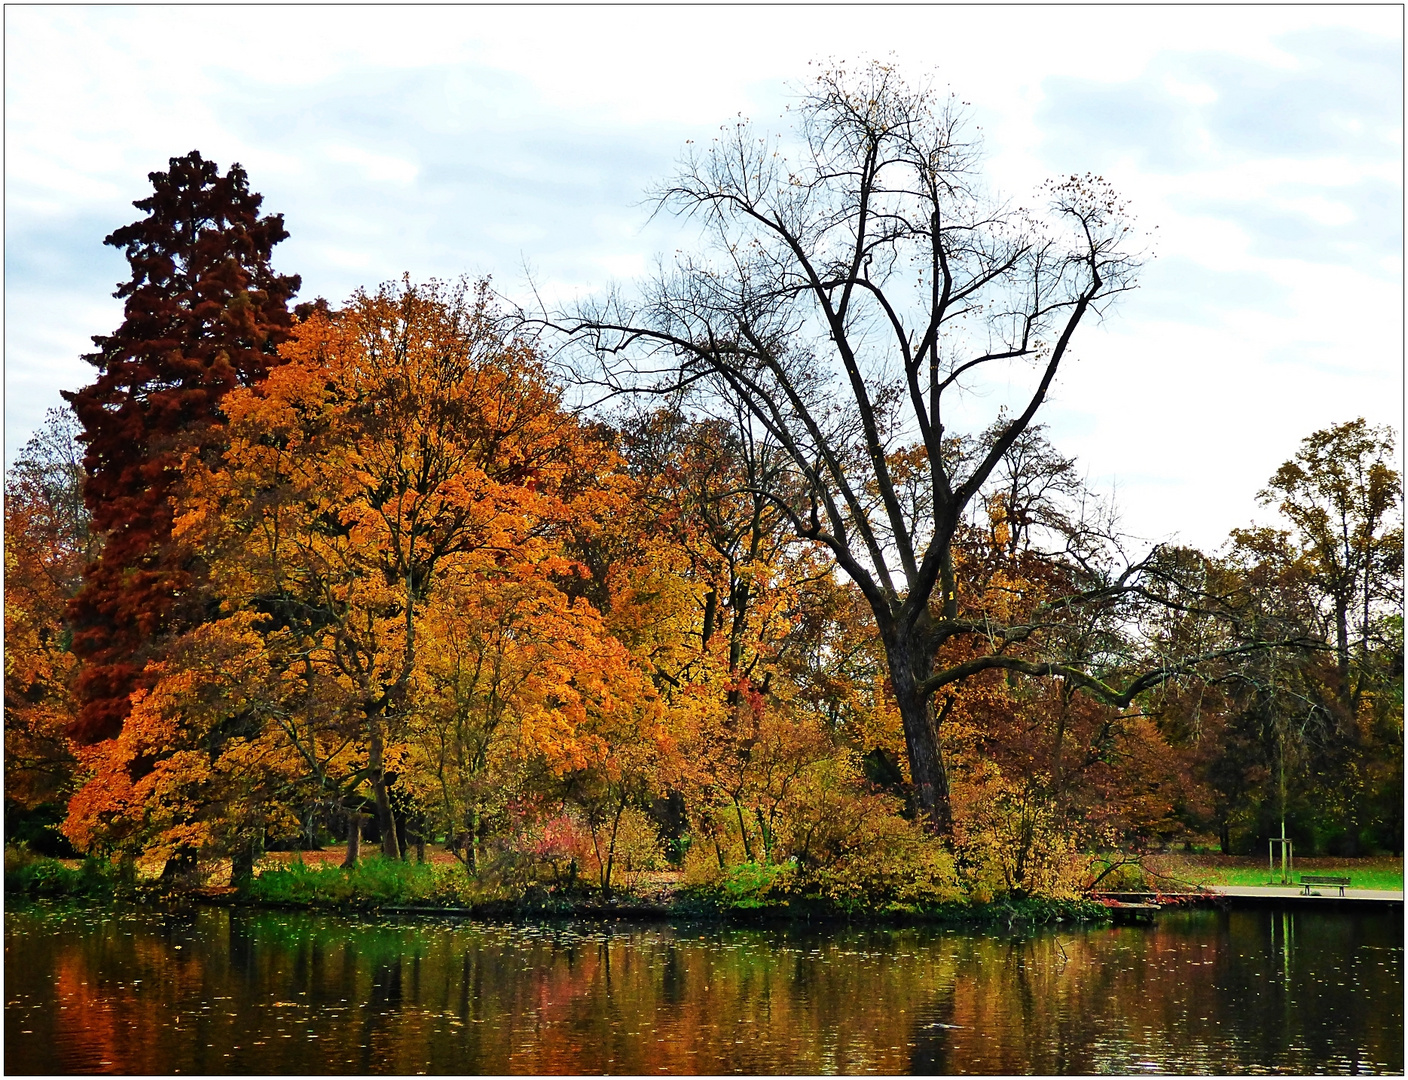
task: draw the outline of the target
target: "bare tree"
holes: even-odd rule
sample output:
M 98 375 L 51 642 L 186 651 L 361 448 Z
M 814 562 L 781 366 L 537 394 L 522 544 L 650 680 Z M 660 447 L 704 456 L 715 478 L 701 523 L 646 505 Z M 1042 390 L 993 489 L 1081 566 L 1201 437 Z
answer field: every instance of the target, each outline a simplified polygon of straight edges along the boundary
M 994 202 L 980 190 L 976 144 L 965 140 L 961 107 L 926 88 L 912 89 L 886 64 L 872 63 L 858 71 L 823 70 L 796 110 L 795 139 L 767 136 L 742 119 L 706 148 L 691 147 L 677 177 L 657 192 L 659 208 L 703 224 L 707 254 L 681 254 L 630 300 L 620 293 L 548 321 L 592 361 L 578 372 L 609 393 L 687 394 L 739 403 L 753 425 L 784 450 L 793 475 L 767 492 L 799 536 L 825 546 L 865 596 L 875 617 L 903 724 L 916 801 L 937 831 L 950 827 L 949 795 L 934 696 L 961 679 L 990 668 L 1064 678 L 1119 705 L 1174 670 L 1167 664 L 1117 689 L 1100 660 L 1032 654 L 1044 623 L 1133 590 L 1150 562 L 1085 576 L 1090 587 L 1014 627 L 963 612 L 953 544 L 971 504 L 1002 463 L 1021 448 L 1082 323 L 1134 285 L 1138 266 L 1125 207 L 1103 179 L 1086 174 L 1047 184 L 1045 213 Z M 982 381 L 1019 380 L 1030 385 L 1010 411 L 966 437 L 954 427 L 958 400 Z M 977 643 L 977 656 L 936 669 L 939 649 L 956 638 Z

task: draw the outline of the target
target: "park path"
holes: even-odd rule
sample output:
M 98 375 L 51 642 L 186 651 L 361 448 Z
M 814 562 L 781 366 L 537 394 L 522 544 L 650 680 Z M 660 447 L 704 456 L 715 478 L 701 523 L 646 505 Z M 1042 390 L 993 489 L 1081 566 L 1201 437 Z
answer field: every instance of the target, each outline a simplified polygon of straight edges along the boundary
M 1237 886 L 1207 885 L 1206 891 L 1231 898 L 1248 899 L 1288 899 L 1312 902 L 1318 900 L 1348 900 L 1373 901 L 1402 904 L 1404 898 L 1404 891 L 1346 888 L 1342 899 L 1336 886 L 1313 886 L 1310 894 L 1306 895 L 1301 886 Z

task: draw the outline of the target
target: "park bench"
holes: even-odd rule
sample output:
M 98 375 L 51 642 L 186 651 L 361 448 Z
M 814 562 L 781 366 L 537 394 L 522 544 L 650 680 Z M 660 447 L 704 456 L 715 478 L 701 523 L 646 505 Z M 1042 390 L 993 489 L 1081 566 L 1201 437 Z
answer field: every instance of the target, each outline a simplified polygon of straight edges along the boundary
M 1351 883 L 1351 879 L 1346 876 L 1302 875 L 1300 879 L 1303 895 L 1311 895 L 1311 885 L 1339 886 L 1340 896 L 1344 896 L 1345 887 Z

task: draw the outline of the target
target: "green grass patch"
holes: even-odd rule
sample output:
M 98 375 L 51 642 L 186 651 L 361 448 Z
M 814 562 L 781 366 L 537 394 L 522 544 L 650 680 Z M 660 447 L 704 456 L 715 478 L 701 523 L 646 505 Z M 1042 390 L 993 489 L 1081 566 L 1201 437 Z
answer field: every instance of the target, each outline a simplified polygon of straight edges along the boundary
M 1302 874 L 1350 877 L 1352 888 L 1402 891 L 1403 887 L 1403 871 L 1380 868 L 1363 868 L 1351 866 L 1311 868 L 1294 868 L 1290 876 L 1297 885 Z M 1192 870 L 1195 883 L 1237 886 L 1257 886 L 1280 883 L 1279 866 L 1273 876 L 1265 867 L 1257 868 L 1241 867 L 1211 868 L 1199 867 Z
M 1201 857 L 1194 859 L 1166 857 L 1160 860 L 1159 871 L 1171 878 L 1188 882 L 1194 885 L 1215 885 L 1249 887 L 1281 884 L 1279 862 L 1274 872 L 1269 872 L 1266 863 L 1243 858 L 1221 862 L 1212 857 Z M 1403 870 L 1401 860 L 1380 859 L 1339 861 L 1329 858 L 1316 858 L 1312 860 L 1295 860 L 1290 877 L 1297 886 L 1302 875 L 1350 877 L 1350 888 L 1403 891 Z M 1151 874 L 1149 879 L 1156 884 L 1162 881 Z
M 285 867 L 263 871 L 246 885 L 243 893 L 251 900 L 272 903 L 319 904 L 408 904 L 423 903 L 448 906 L 468 905 L 486 898 L 462 867 L 401 862 L 374 856 L 360 859 L 355 867 L 348 869 L 325 863 L 310 866 L 298 861 Z

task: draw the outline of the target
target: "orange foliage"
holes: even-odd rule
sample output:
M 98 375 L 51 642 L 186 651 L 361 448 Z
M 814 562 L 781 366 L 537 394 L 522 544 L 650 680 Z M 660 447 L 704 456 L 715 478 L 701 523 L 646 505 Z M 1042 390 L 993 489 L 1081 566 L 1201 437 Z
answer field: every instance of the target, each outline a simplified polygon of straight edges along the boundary
M 44 428 L 25 448 L 5 482 L 4 621 L 5 663 L 4 706 L 5 796 L 26 808 L 61 799 L 69 791 L 74 758 L 66 731 L 78 713 L 71 690 L 77 668 L 64 619 L 65 607 L 79 587 L 83 568 L 96 546 L 88 531 L 81 495 L 81 469 L 73 419 L 56 410 L 49 413 Z

